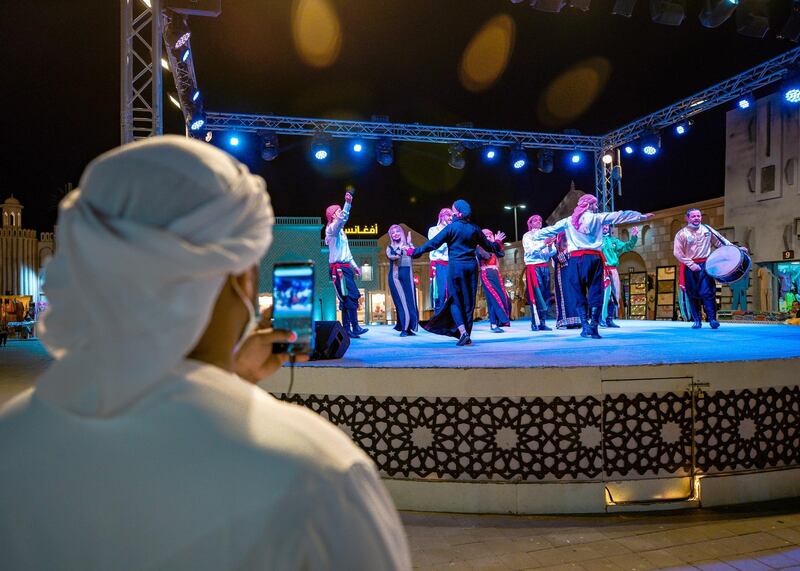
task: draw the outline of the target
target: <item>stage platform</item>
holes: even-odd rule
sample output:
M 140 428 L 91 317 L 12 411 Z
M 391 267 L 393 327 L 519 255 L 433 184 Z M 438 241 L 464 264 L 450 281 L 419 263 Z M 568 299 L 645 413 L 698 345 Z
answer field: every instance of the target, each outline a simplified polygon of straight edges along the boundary
M 287 368 L 262 384 L 270 392 L 319 412 L 346 431 L 376 463 L 400 509 L 481 513 L 567 513 L 667 509 L 740 503 L 800 495 L 800 326 L 725 323 L 718 329 L 693 330 L 683 322 L 620 321 L 621 329 L 601 329 L 602 340 L 580 339 L 577 330 L 531 332 L 527 321 L 516 321 L 503 334 L 490 333 L 487 323 L 476 323 L 471 346 L 455 347 L 455 340 L 424 333 L 402 339 L 390 326 L 373 326 L 362 339 L 353 340 L 344 359 L 297 365 L 292 383 Z

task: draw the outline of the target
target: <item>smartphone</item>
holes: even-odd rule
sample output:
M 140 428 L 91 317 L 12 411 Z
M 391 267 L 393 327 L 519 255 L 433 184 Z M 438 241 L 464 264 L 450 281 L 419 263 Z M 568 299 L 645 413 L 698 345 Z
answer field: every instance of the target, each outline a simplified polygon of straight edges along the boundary
M 288 353 L 297 355 L 313 353 L 314 347 L 314 337 L 315 329 L 313 315 L 314 287 L 314 261 L 305 261 L 276 263 L 273 269 L 273 308 L 272 323 L 274 328 L 290 330 L 296 334 L 297 338 L 293 343 L 273 343 L 273 351 L 277 353 Z

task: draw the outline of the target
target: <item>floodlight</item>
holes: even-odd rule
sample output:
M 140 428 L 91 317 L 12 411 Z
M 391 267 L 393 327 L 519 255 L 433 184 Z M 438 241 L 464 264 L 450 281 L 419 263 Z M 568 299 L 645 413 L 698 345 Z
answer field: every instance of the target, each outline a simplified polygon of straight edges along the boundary
M 266 161 L 272 161 L 277 157 L 279 153 L 278 138 L 276 133 L 271 131 L 263 134 L 261 141 L 261 158 Z
M 769 0 L 741 0 L 736 10 L 735 15 L 737 30 L 740 34 L 751 37 L 759 38 L 763 38 L 769 30 L 770 26 L 769 22 L 770 14 Z
M 521 145 L 517 144 L 512 149 L 510 155 L 510 161 L 513 168 L 518 170 L 523 168 L 527 162 L 527 156 L 524 150 Z
M 174 12 L 168 11 L 170 15 L 169 21 L 165 27 L 164 32 L 164 38 L 169 48 L 173 49 L 177 49 L 182 47 L 188 43 L 191 35 L 188 25 L 187 19 L 185 15 L 180 15 Z
M 316 160 L 321 161 L 326 160 L 330 154 L 330 147 L 327 140 L 323 136 L 317 135 L 312 139 L 311 148 L 312 155 Z
M 454 143 L 450 145 L 448 150 L 449 154 L 449 159 L 448 163 L 451 167 L 459 170 L 465 168 L 465 160 L 464 153 L 465 149 L 462 143 Z
M 641 148 L 643 153 L 648 156 L 653 156 L 657 154 L 661 145 L 659 131 L 649 131 L 641 136 Z
M 698 17 L 701 24 L 707 28 L 715 28 L 726 22 L 733 14 L 736 9 L 738 4 L 738 0 L 703 0 L 703 7 Z
M 393 148 L 392 139 L 385 137 L 378 140 L 376 147 L 376 161 L 382 166 L 389 167 L 393 162 Z
M 537 167 L 540 172 L 547 173 L 552 173 L 554 164 L 553 155 L 553 150 L 545 149 L 541 150 L 537 153 Z

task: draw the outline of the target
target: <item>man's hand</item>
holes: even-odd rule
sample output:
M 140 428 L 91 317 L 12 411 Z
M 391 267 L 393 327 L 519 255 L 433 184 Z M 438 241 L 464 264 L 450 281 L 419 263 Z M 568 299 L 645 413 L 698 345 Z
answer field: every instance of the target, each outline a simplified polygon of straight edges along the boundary
M 406 244 L 410 246 L 411 244 L 412 246 L 412 234 L 410 230 L 407 235 L 407 237 Z
M 690 262 L 687 266 L 690 270 L 694 271 L 698 271 L 702 268 L 699 265 L 693 262 Z
M 356 265 L 357 266 L 353 266 L 353 270 L 356 276 L 361 277 L 361 269 Z
M 351 203 L 353 199 L 353 195 L 351 193 L 347 192 L 345 195 L 345 200 L 347 203 Z
M 544 240 L 544 245 L 549 247 L 555 243 L 557 239 L 557 236 L 550 236 Z
M 288 353 L 273 354 L 273 343 L 290 343 L 296 340 L 296 335 L 293 331 L 272 329 L 272 309 L 268 308 L 263 314 L 256 331 L 246 338 L 240 346 L 234 357 L 234 365 L 236 374 L 243 379 L 255 384 L 275 373 L 290 357 Z M 296 357 L 296 362 L 303 362 L 308 360 L 308 356 L 301 355 Z
M 409 256 L 413 256 L 414 248 L 412 247 L 410 247 L 406 249 L 406 254 Z
M 638 226 L 634 226 L 631 230 L 631 232 L 632 236 L 637 237 L 639 234 L 639 228 Z
M 497 241 L 501 242 L 505 239 L 506 235 L 501 231 L 498 231 L 494 237 L 496 242 Z
M 645 213 L 647 214 L 643 214 L 643 219 L 645 220 L 650 219 L 654 217 L 654 213 Z

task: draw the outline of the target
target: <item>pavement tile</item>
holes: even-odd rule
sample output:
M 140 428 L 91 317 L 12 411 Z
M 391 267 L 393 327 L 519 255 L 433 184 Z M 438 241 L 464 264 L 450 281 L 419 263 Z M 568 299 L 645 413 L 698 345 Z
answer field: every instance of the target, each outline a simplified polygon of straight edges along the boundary
M 660 568 L 674 566 L 678 566 L 684 563 L 684 560 L 673 554 L 665 550 L 653 550 L 641 552 L 639 554 L 656 568 Z
M 619 555 L 608 558 L 608 560 L 619 568 L 628 571 L 643 571 L 658 568 L 651 561 L 639 554 L 635 553 Z M 596 561 L 592 560 L 590 563 L 593 569 Z
M 720 561 L 708 561 L 704 562 L 695 563 L 695 567 L 703 571 L 736 571 L 736 568 L 732 566 L 727 563 Z
M 780 552 L 767 555 L 757 555 L 756 558 L 759 562 L 763 563 L 773 568 L 782 569 L 798 565 L 798 556 L 800 556 L 800 549 L 796 549 L 794 553 L 795 557 L 791 557 L 784 553 Z

